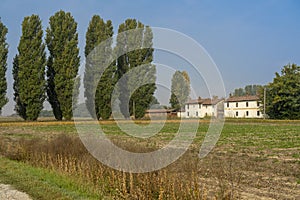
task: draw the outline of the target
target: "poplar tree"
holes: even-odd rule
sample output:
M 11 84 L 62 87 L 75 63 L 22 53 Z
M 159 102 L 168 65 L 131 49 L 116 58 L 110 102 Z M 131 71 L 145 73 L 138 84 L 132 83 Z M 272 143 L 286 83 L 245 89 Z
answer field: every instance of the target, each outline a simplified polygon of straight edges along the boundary
M 52 107 L 54 115 L 57 120 L 61 120 L 64 118 L 69 121 L 72 117 L 72 98 L 77 99 L 79 87 L 79 78 L 77 78 L 78 70 L 80 65 L 80 61 L 78 43 L 77 23 L 75 21 L 72 15 L 68 12 L 67 13 L 61 10 L 50 17 L 49 26 L 46 31 L 46 43 L 50 54 L 47 63 L 47 90 L 48 100 Z
M 156 89 L 155 83 L 156 77 L 156 67 L 151 64 L 153 60 L 153 51 L 152 44 L 153 34 L 151 28 L 134 19 L 127 19 L 124 23 L 119 26 L 118 33 L 121 33 L 130 30 L 135 30 L 134 34 L 119 34 L 117 38 L 116 52 L 126 52 L 117 59 L 117 71 L 119 79 L 131 70 L 142 65 L 147 67 L 141 68 L 136 75 L 132 75 L 122 79 L 122 83 L 119 84 L 120 88 L 119 90 L 120 92 L 120 109 L 124 117 L 129 118 L 131 114 L 136 118 L 140 118 L 144 117 L 145 111 L 147 109 L 149 109 L 151 103 L 154 99 L 153 95 Z M 146 82 L 146 80 L 153 83 L 149 84 L 146 84 L 140 87 L 130 96 L 130 92 L 132 88 L 140 83 Z M 134 47 L 135 50 L 128 52 L 128 46 Z
M 45 46 L 42 40 L 43 36 L 42 24 L 39 16 L 35 15 L 30 15 L 32 16 L 25 17 L 22 24 L 22 35 L 18 47 L 18 53 L 14 59 L 13 65 L 14 91 L 14 99 L 16 102 L 15 110 L 23 119 L 28 120 L 36 120 L 38 117 L 40 112 L 43 108 L 43 103 L 45 99 L 45 67 L 46 63 L 45 50 Z
M 185 71 L 179 72 L 181 71 L 176 71 L 173 76 L 172 78 L 171 91 L 171 96 L 169 102 L 170 103 L 172 108 L 178 110 L 183 107 L 186 102 L 187 102 L 190 92 L 190 79 L 188 73 Z
M 7 83 L 5 74 L 7 69 L 7 61 L 8 49 L 8 45 L 6 41 L 6 36 L 8 32 L 8 30 L 6 26 L 0 21 L 0 114 L 1 116 L 3 106 L 8 102 L 8 98 L 6 97 L 7 87 Z
M 86 59 L 84 79 L 84 84 L 85 90 L 84 94 L 86 98 L 86 105 L 91 115 L 95 118 L 100 119 L 108 119 L 111 114 L 111 94 L 113 90 L 116 78 L 115 73 L 116 69 L 115 62 L 109 63 L 112 59 L 112 43 L 113 29 L 112 22 L 109 20 L 105 22 L 100 16 L 94 15 L 91 20 L 88 28 L 86 34 L 86 38 L 85 55 Z
M 13 85 L 14 95 L 14 101 L 16 102 L 15 109 L 16 113 L 24 119 L 26 118 L 26 110 L 24 104 L 20 101 L 19 92 L 19 85 L 18 72 L 19 68 L 18 61 L 18 55 L 16 55 L 13 60 L 13 68 L 12 72 L 14 81 Z

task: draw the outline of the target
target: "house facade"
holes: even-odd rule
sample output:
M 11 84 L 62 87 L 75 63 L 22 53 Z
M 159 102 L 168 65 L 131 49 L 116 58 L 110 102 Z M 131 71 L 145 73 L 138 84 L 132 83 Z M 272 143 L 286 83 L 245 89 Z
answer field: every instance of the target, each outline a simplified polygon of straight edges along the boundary
M 198 98 L 200 99 L 190 100 L 185 104 L 185 105 L 184 109 L 183 109 L 177 113 L 178 118 L 179 117 L 186 118 L 195 118 L 214 117 L 218 117 L 222 112 L 223 114 L 223 105 L 224 100 L 220 99 L 204 99 Z
M 230 118 L 263 118 L 263 113 L 261 113 L 261 104 L 260 100 L 258 96 L 242 96 L 238 97 L 230 97 L 224 101 L 224 116 Z

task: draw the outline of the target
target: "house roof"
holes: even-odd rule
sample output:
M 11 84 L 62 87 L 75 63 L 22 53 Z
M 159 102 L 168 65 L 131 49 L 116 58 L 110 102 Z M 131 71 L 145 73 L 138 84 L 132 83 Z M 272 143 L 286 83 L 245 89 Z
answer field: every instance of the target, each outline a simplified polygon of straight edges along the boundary
M 221 99 L 214 99 L 207 98 L 203 99 L 193 99 L 189 100 L 186 104 L 197 104 L 210 105 L 214 105 L 220 102 L 221 101 L 223 100 Z
M 221 101 L 223 100 L 221 99 L 206 99 L 201 103 L 204 105 L 215 105 Z
M 190 99 L 185 103 L 188 104 L 198 104 L 202 102 L 204 100 L 202 99 Z
M 259 97 L 255 95 L 251 96 L 247 95 L 249 96 L 236 96 L 228 97 L 230 98 L 226 99 L 226 102 L 232 102 L 247 101 L 255 101 L 259 100 Z

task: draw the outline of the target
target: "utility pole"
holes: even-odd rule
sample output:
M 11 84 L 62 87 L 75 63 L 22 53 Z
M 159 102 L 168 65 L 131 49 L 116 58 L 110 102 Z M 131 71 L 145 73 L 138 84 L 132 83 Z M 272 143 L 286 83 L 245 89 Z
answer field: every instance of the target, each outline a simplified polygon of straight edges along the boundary
M 135 101 L 133 101 L 133 119 L 135 119 Z
M 264 87 L 264 120 L 266 117 L 266 87 Z

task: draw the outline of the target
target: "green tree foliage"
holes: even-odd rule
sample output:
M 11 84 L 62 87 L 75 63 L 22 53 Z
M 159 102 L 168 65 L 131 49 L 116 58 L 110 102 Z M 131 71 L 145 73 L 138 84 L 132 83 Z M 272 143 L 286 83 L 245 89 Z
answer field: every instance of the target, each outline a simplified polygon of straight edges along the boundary
M 138 118 L 144 118 L 145 110 L 148 109 L 151 103 L 154 99 L 153 95 L 156 89 L 155 83 L 156 77 L 156 67 L 151 64 L 153 60 L 153 51 L 152 44 L 153 34 L 151 29 L 134 19 L 127 19 L 124 23 L 119 26 L 118 33 L 121 33 L 130 30 L 135 30 L 134 34 L 118 34 L 117 41 L 116 52 L 127 52 L 119 57 L 117 60 L 117 68 L 118 78 L 120 78 L 130 71 L 133 72 L 128 76 L 123 77 L 119 85 L 120 97 L 120 105 L 121 111 L 124 117 L 129 118 L 131 114 Z M 133 89 L 137 85 L 143 85 L 136 89 L 133 93 Z M 128 52 L 128 47 L 135 49 L 135 50 Z M 132 70 L 139 66 L 138 70 Z M 149 84 L 141 84 L 148 82 Z M 133 94 L 129 95 L 131 91 Z
M 233 93 L 232 92 L 231 96 L 238 96 L 253 95 L 259 95 L 259 91 L 261 90 L 262 86 L 260 85 L 247 85 L 243 88 L 239 88 L 235 89 Z
M 8 49 L 8 45 L 6 41 L 6 36 L 8 32 L 8 30 L 6 26 L 0 21 L 0 116 L 4 105 L 8 102 L 8 98 L 6 96 L 7 87 L 7 83 L 5 74 L 7 69 L 7 61 Z
M 171 108 L 178 110 L 182 107 L 183 107 L 186 102 L 187 102 L 190 92 L 190 79 L 188 73 L 185 71 L 179 72 L 181 71 L 176 71 L 173 76 L 172 79 L 171 92 L 171 96 L 169 102 L 171 104 Z
M 282 74 L 276 73 L 273 82 L 269 83 L 266 87 L 266 113 L 270 118 L 279 119 L 300 119 L 300 67 L 295 64 L 288 64 L 282 68 L 281 73 Z
M 231 96 L 245 96 L 245 92 L 243 88 L 237 88 L 236 90 L 235 88 L 233 95 Z
M 116 78 L 115 75 L 116 67 L 115 62 L 107 63 L 111 60 L 113 51 L 112 50 L 112 44 L 113 28 L 112 23 L 109 19 L 106 23 L 99 15 L 94 15 L 90 21 L 88 29 L 86 33 L 86 40 L 85 53 L 86 61 L 84 79 L 85 94 L 86 100 L 86 104 L 87 108 L 92 116 L 98 119 L 108 119 L 111 115 L 112 110 L 111 107 L 111 94 L 113 90 L 115 83 Z
M 16 102 L 15 109 L 15 110 L 18 114 L 20 116 L 23 118 L 26 118 L 26 110 L 24 105 L 21 101 L 19 95 L 19 82 L 18 75 L 19 67 L 18 60 L 18 56 L 17 54 L 14 58 L 13 63 L 13 70 L 12 70 L 14 82 L 13 84 L 14 94 L 14 101 Z
M 59 11 L 50 17 L 49 26 L 47 29 L 46 42 L 48 49 L 50 53 L 47 64 L 47 90 L 48 100 L 52 107 L 54 115 L 57 120 L 62 120 L 62 117 L 69 121 L 72 117 L 72 98 L 77 99 L 79 87 L 79 78 L 76 78 L 77 76 L 80 63 L 78 41 L 77 24 L 69 12 Z
M 45 46 L 42 41 L 43 35 L 42 25 L 39 16 L 34 15 L 24 18 L 22 25 L 22 35 L 18 47 L 18 55 L 14 58 L 13 67 L 14 86 L 15 94 L 14 98 L 16 102 L 15 110 L 23 119 L 28 120 L 36 120 L 43 107 L 43 103 L 45 99 L 45 69 L 46 61 L 45 50 Z

